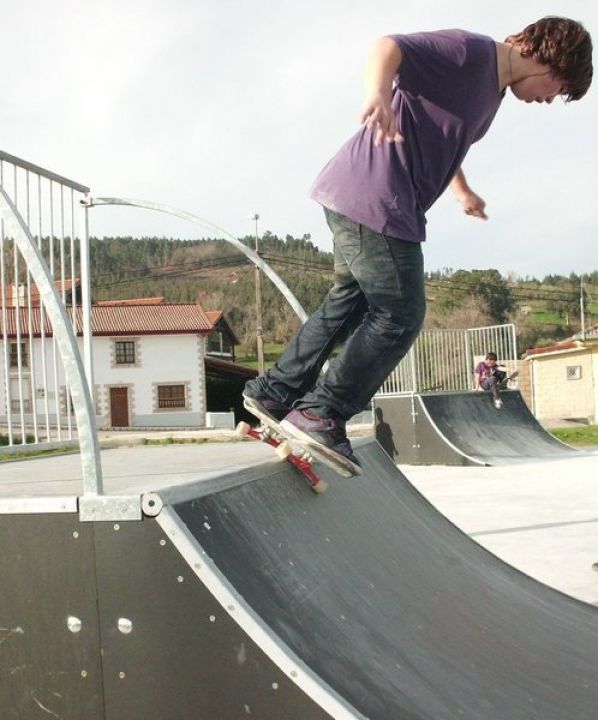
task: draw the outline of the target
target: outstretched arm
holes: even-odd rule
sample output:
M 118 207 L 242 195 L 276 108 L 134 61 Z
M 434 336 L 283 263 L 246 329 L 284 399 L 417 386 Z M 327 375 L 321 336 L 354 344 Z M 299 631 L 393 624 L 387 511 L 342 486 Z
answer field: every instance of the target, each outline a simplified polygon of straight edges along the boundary
M 486 204 L 484 200 L 470 189 L 462 169 L 460 168 L 456 173 L 450 184 L 456 198 L 461 204 L 465 213 L 472 216 L 485 220 L 489 219 L 485 212 L 485 208 Z
M 378 145 L 385 139 L 389 142 L 402 141 L 403 137 L 397 130 L 394 113 L 391 108 L 392 90 L 392 83 L 402 61 L 402 51 L 395 41 L 388 37 L 382 37 L 377 40 L 369 57 L 367 65 L 365 82 L 366 98 L 360 117 L 361 122 L 366 124 L 370 128 L 376 130 L 373 144 Z

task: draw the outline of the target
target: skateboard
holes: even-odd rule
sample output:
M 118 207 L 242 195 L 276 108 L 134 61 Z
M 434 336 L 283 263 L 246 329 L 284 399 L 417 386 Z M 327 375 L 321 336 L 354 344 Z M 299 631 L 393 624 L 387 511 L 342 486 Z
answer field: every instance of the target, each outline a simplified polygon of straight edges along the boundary
M 320 494 L 326 491 L 327 485 L 326 481 L 318 477 L 313 470 L 312 463 L 310 460 L 303 456 L 296 455 L 288 441 L 281 435 L 276 433 L 270 428 L 262 424 L 256 428 L 251 427 L 247 422 L 239 422 L 236 428 L 237 434 L 241 437 L 250 437 L 265 443 L 269 445 L 275 449 L 276 454 L 281 460 L 285 460 L 294 466 L 308 481 L 312 490 L 317 493 Z
M 519 375 L 519 371 L 514 371 L 511 375 L 507 375 L 498 385 L 499 389 L 504 390 L 508 388 L 508 383 L 513 380 L 515 380 L 518 376 Z
M 304 441 L 293 434 L 285 432 L 284 426 L 263 409 L 260 405 L 251 398 L 244 396 L 243 401 L 245 408 L 255 416 L 260 422 L 259 430 L 263 432 L 265 428 L 273 437 L 289 444 L 293 450 L 296 457 L 306 460 L 311 466 L 315 460 L 320 461 L 342 476 L 348 478 L 361 474 L 361 468 L 349 460 L 317 444 Z

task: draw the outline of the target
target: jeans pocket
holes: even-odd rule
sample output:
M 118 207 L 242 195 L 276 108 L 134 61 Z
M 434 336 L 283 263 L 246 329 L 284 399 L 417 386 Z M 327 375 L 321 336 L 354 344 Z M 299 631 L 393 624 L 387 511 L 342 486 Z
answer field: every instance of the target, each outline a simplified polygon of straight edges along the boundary
M 348 234 L 342 238 L 341 251 L 349 268 L 361 253 L 363 248 L 362 237 Z
M 333 240 L 335 245 L 340 251 L 347 265 L 350 266 L 362 251 L 363 243 L 361 228 L 360 224 L 337 212 L 325 209 L 326 220 L 333 234 Z

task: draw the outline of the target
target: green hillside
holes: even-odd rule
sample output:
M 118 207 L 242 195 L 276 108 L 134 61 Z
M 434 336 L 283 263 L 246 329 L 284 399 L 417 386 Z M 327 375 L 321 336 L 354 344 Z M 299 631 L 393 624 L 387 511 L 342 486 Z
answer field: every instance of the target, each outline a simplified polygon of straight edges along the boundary
M 251 355 L 255 345 L 255 268 L 244 255 L 224 240 L 207 238 L 187 241 L 164 238 L 107 237 L 90 239 L 93 298 L 97 300 L 160 296 L 171 302 L 187 302 L 199 299 L 207 310 L 223 310 L 242 343 L 241 354 Z M 468 271 L 444 269 L 428 273 L 426 283 L 428 306 L 426 328 L 469 327 L 514 321 L 519 333 L 518 346 L 522 349 L 555 341 L 580 330 L 580 276 L 549 276 L 541 280 L 533 279 L 505 278 L 493 269 Z M 333 282 L 333 254 L 318 249 L 307 235 L 299 239 L 288 235 L 283 239 L 268 232 L 260 239 L 260 255 L 282 276 L 308 313 L 316 308 Z M 298 326 L 298 319 L 268 278 L 262 277 L 264 341 L 283 346 Z M 587 326 L 598 322 L 598 270 L 584 276 L 585 321 Z M 253 237 L 240 239 L 253 248 Z

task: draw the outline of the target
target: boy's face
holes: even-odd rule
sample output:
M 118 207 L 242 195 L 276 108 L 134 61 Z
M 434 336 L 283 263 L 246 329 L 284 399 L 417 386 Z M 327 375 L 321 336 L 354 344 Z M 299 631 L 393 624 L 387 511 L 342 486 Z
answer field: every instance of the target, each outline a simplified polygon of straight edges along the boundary
M 486 365 L 492 367 L 496 365 L 497 361 L 493 359 L 487 359 L 484 361 Z
M 566 88 L 564 82 L 559 78 L 554 76 L 550 70 L 546 70 L 546 72 L 535 75 L 531 75 L 520 80 L 511 85 L 511 90 L 518 99 L 528 103 L 535 102 L 550 104 L 556 96 L 566 94 Z

